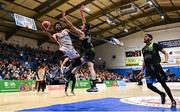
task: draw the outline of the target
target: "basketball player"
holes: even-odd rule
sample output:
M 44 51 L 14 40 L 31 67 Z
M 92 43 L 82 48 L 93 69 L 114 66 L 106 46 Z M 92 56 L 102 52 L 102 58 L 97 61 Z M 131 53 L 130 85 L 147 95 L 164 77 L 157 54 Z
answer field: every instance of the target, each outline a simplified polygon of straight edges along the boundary
M 69 84 L 69 82 L 72 81 L 71 93 L 74 95 L 75 95 L 74 90 L 76 82 L 75 74 L 72 74 L 68 75 L 67 79 L 70 81 L 66 81 L 65 84 L 65 93 L 67 97 L 68 95 L 67 91 Z M 72 63 L 72 62 L 67 56 L 62 63 L 61 66 L 61 70 L 62 74 L 65 74 L 68 70 Z
M 146 44 L 142 50 L 143 55 L 144 59 L 144 61 L 140 75 L 142 75 L 145 68 L 145 73 L 146 77 L 147 87 L 161 96 L 161 103 L 164 104 L 165 104 L 165 97 L 166 97 L 165 93 L 159 90 L 154 86 L 153 85 L 154 80 L 158 79 L 157 80 L 162 86 L 168 95 L 172 103 L 171 108 L 176 108 L 176 102 L 173 97 L 169 88 L 166 84 L 166 78 L 167 78 L 165 73 L 162 68 L 160 64 L 161 60 L 159 53 L 159 51 L 163 53 L 165 57 L 165 61 L 162 63 L 167 63 L 168 59 L 168 53 L 160 46 L 156 43 L 152 43 L 153 37 L 151 34 L 145 34 L 144 39 L 144 43 Z
M 91 88 L 86 91 L 89 92 L 98 92 L 98 90 L 96 86 L 96 74 L 94 69 L 94 65 L 95 51 L 93 45 L 91 41 L 90 26 L 90 25 L 86 23 L 85 16 L 83 14 L 82 8 L 84 7 L 81 7 L 81 13 L 83 25 L 81 26 L 81 30 L 75 27 L 67 18 L 65 14 L 65 12 L 63 12 L 63 17 L 68 25 L 69 25 L 71 29 L 79 35 L 80 39 L 81 41 L 82 39 L 82 46 L 84 51 L 83 51 L 85 55 L 84 58 L 86 60 L 88 67 L 88 68 L 90 72 L 91 78 L 91 83 L 90 81 L 91 87 Z
M 54 25 L 54 27 L 55 31 L 57 32 L 52 35 L 48 32 L 48 29 L 45 29 L 45 30 L 50 38 L 54 41 L 59 45 L 59 49 L 54 55 L 52 59 L 52 63 L 54 64 L 58 63 L 60 66 L 60 61 L 58 60 L 62 60 L 64 56 L 66 56 L 72 60 L 73 60 L 73 63 L 70 70 L 66 73 L 71 74 L 73 69 L 78 66 L 81 65 L 81 61 L 80 56 L 76 50 L 74 49 L 71 38 L 69 34 L 69 30 L 68 29 L 64 29 L 63 31 L 62 26 L 60 22 L 56 22 Z M 68 80 L 65 76 L 64 79 L 65 81 L 69 81 Z

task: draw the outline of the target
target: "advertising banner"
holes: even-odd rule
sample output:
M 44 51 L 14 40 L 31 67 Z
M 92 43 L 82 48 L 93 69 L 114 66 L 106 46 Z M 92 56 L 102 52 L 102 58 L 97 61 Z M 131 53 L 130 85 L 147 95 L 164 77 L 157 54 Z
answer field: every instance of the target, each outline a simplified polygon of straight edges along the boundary
M 32 80 L 0 80 L 0 92 L 12 92 L 27 91 L 31 91 L 33 88 L 34 81 Z
M 164 48 L 178 47 L 180 47 L 180 39 L 175 39 L 177 40 L 171 40 L 163 41 L 159 41 L 158 44 Z
M 124 80 L 119 80 L 117 81 L 118 85 L 119 86 L 126 86 L 126 84 Z
M 65 87 L 65 85 L 48 85 L 48 90 L 63 90 Z
M 126 66 L 133 66 L 141 64 L 140 63 L 140 58 L 131 57 L 127 57 L 129 58 L 126 58 L 126 63 L 125 61 Z
M 76 83 L 75 88 L 90 88 L 91 86 L 90 85 L 90 81 L 88 80 L 77 80 Z M 71 81 L 70 84 L 70 88 L 72 84 L 72 83 Z
M 105 83 L 107 87 L 118 86 L 118 85 L 117 81 L 113 80 L 107 80 L 103 82 Z

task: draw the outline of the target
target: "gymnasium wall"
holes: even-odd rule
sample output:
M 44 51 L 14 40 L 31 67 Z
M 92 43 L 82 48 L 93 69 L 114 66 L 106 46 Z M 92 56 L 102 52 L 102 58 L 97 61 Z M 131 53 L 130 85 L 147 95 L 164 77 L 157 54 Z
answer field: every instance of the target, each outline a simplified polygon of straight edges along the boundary
M 127 73 L 131 69 L 139 69 L 142 67 L 140 66 L 126 66 L 125 61 L 126 63 L 126 58 L 125 53 L 126 51 L 130 51 L 141 50 L 144 45 L 143 42 L 144 34 L 149 33 L 151 33 L 154 37 L 153 41 L 157 43 L 157 42 L 161 41 L 172 40 L 180 39 L 180 23 L 175 23 L 177 24 L 172 24 L 166 25 L 150 28 L 145 30 L 146 32 L 141 31 L 130 35 L 122 38 L 121 37 L 120 41 L 124 42 L 124 46 L 122 47 L 112 45 L 107 43 L 108 44 L 104 44 L 95 48 L 96 52 L 96 61 L 97 63 L 101 63 L 104 61 L 105 61 L 107 66 L 112 69 L 117 70 L 115 71 L 121 70 L 121 72 L 122 74 Z M 176 47 L 172 48 L 169 48 L 165 49 L 169 52 L 174 50 L 176 54 L 170 55 L 169 62 L 170 63 L 174 63 L 172 62 L 176 59 L 174 58 L 179 58 L 180 60 L 180 47 Z M 180 66 L 179 64 L 170 64 L 171 67 L 174 66 L 174 68 L 178 68 L 177 72 L 178 71 L 180 72 L 179 66 Z M 136 57 L 139 58 L 140 62 L 142 62 L 142 56 L 140 57 Z M 113 55 L 115 55 L 115 58 L 113 58 Z M 163 65 L 167 67 L 169 66 L 167 65 Z M 98 59 L 101 58 L 101 60 Z M 138 64 L 141 65 L 141 63 Z M 162 58 L 163 60 L 163 57 Z M 122 71 L 123 70 L 125 71 Z M 179 74 L 180 76 L 180 73 Z
M 5 39 L 5 34 L 1 32 L 0 33 L 0 41 L 1 39 L 4 43 L 8 43 L 17 44 L 20 46 L 26 46 L 27 44 L 28 47 L 35 48 L 39 48 L 37 44 L 38 44 L 38 41 L 34 39 L 30 39 L 25 37 L 15 35 L 11 37 L 7 42 Z M 46 50 L 48 50 L 48 49 L 52 51 L 56 51 L 58 48 L 58 46 L 56 44 L 48 43 L 47 42 L 45 43 L 39 47 Z

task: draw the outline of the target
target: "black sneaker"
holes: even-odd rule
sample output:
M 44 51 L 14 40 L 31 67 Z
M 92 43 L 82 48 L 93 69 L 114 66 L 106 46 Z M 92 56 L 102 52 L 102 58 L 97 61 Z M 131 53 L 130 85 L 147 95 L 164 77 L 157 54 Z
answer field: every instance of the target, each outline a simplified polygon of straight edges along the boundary
M 172 100 L 171 109 L 175 109 L 176 107 L 176 101 L 174 100 L 173 102 Z
M 166 94 L 163 92 L 161 95 L 161 104 L 165 104 L 166 100 Z
M 98 92 L 98 89 L 96 87 L 92 87 L 94 88 L 87 89 L 87 92 Z

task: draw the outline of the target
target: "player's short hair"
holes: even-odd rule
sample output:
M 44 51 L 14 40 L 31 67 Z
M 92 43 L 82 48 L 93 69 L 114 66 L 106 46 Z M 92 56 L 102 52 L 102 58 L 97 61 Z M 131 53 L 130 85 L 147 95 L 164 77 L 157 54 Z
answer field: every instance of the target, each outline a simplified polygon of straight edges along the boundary
M 54 30 L 56 26 L 58 23 L 62 28 L 62 24 L 60 22 L 56 22 L 54 25 Z
M 150 38 L 152 39 L 150 40 L 153 40 L 153 36 L 150 34 L 144 34 L 146 35 Z

